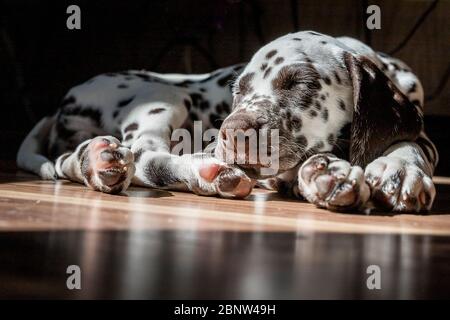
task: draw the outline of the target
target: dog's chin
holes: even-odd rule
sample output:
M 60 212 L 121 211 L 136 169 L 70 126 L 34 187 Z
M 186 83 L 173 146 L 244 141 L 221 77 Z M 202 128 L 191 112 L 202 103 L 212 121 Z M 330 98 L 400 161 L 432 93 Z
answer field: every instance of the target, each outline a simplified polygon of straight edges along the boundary
M 262 180 L 272 178 L 291 170 L 298 168 L 302 162 L 301 160 L 293 161 L 295 159 L 290 159 L 287 161 L 281 161 L 277 170 L 267 167 L 259 165 L 248 165 L 238 164 L 239 168 L 241 168 L 248 177 L 252 179 L 258 180 Z
M 256 180 L 261 180 L 268 179 L 277 176 L 288 170 L 284 169 L 272 170 L 268 168 L 246 165 L 238 165 L 244 172 L 249 178 Z
M 279 172 L 269 175 L 265 174 L 262 174 L 261 169 L 261 168 L 254 167 L 242 165 L 239 165 L 239 169 L 240 167 L 248 177 L 255 180 L 260 180 L 270 178 L 275 176 L 279 174 Z

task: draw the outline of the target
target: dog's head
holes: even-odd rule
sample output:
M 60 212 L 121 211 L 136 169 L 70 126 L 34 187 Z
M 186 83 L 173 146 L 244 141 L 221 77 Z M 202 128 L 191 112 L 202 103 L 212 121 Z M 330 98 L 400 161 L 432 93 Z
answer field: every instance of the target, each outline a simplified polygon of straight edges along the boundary
M 318 152 L 329 152 L 339 146 L 339 136 L 345 127 L 350 127 L 349 146 L 349 158 L 353 164 L 364 166 L 396 141 L 416 139 L 422 127 L 422 115 L 420 109 L 411 103 L 406 97 L 381 70 L 375 54 L 359 42 L 354 43 L 363 46 L 361 50 L 356 51 L 334 38 L 314 32 L 306 31 L 284 36 L 261 48 L 254 56 L 234 84 L 233 91 L 234 100 L 232 113 L 224 120 L 216 149 L 216 157 L 229 160 L 229 153 L 234 151 L 235 157 L 251 177 L 262 178 L 261 168 L 268 165 L 261 162 L 259 158 L 251 163 L 248 153 L 257 140 L 260 149 L 259 139 L 247 140 L 247 145 L 239 151 L 236 147 L 236 138 L 229 135 L 235 130 L 278 130 L 278 145 L 268 138 L 269 155 L 276 153 L 278 157 L 278 173 L 295 168 L 309 156 Z

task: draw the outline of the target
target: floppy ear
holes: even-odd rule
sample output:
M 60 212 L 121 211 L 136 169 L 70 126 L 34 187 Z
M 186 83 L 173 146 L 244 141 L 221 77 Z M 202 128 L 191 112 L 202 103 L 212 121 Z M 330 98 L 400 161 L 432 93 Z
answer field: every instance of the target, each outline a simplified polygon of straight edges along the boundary
M 369 58 L 362 56 L 355 56 L 347 51 L 344 55 L 344 62 L 349 73 L 353 88 L 354 112 L 351 128 L 350 147 L 350 160 L 352 164 L 364 167 L 376 158 L 382 155 L 385 150 L 393 144 L 400 141 L 413 141 L 417 138 L 423 127 L 423 115 L 421 110 L 413 104 L 379 68 Z

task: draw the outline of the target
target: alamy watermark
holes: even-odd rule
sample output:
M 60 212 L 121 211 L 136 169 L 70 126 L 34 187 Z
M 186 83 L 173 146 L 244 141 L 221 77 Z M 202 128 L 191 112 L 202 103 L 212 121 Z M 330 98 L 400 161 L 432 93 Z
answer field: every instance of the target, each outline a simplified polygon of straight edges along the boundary
M 66 12 L 69 15 L 66 21 L 66 26 L 69 30 L 73 30 L 75 29 L 80 30 L 81 28 L 81 10 L 79 6 L 77 5 L 71 5 L 67 7 Z
M 260 175 L 273 175 L 277 173 L 279 168 L 279 129 L 262 129 L 256 130 L 252 128 L 246 130 L 238 129 L 224 129 L 220 130 L 213 128 L 208 129 L 203 132 L 201 121 L 195 121 L 192 132 L 184 128 L 176 129 L 172 132 L 171 139 L 172 144 L 171 153 L 175 155 L 197 153 L 202 152 L 212 155 L 216 155 L 220 159 L 228 164 L 233 164 L 259 167 Z
M 81 270 L 79 266 L 77 265 L 69 265 L 66 270 L 66 274 L 70 275 L 66 278 L 66 287 L 70 290 L 81 290 Z
M 377 5 L 369 5 L 366 10 L 366 13 L 369 14 L 369 15 L 366 21 L 366 25 L 369 30 L 373 30 L 377 29 L 377 30 L 381 29 L 381 10 L 379 6 Z
M 369 274 L 369 275 L 366 281 L 366 285 L 369 290 L 381 290 L 381 268 L 377 265 L 369 265 L 366 270 L 366 273 Z

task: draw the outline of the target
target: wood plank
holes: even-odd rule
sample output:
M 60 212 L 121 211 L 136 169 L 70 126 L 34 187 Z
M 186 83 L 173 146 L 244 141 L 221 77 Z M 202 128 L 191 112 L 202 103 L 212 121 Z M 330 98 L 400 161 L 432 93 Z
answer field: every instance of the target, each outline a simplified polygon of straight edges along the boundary
M 259 231 L 330 232 L 357 233 L 381 233 L 450 235 L 449 195 L 450 179 L 441 177 L 434 179 L 438 183 L 438 194 L 435 211 L 427 215 L 378 213 L 369 215 L 357 214 L 336 213 L 317 208 L 307 202 L 283 198 L 273 192 L 257 189 L 245 200 L 220 199 L 215 197 L 202 197 L 187 193 L 133 187 L 127 191 L 125 195 L 109 195 L 89 190 L 83 186 L 65 181 L 54 182 L 37 180 L 34 176 L 23 173 L 16 174 L 1 174 L 0 182 L 0 230 L 34 230 L 79 229 L 94 230 L 159 229 L 170 230 L 175 229 Z

